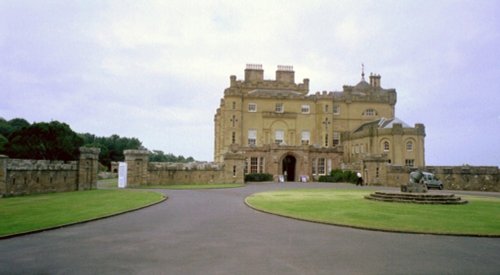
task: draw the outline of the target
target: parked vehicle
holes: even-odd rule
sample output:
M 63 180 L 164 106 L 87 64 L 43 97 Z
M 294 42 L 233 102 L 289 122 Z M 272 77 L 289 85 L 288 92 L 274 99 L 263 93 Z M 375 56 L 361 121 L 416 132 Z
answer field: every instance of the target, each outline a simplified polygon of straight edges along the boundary
M 427 172 L 423 172 L 424 178 L 424 182 L 428 189 L 435 188 L 442 190 L 443 189 L 443 185 L 442 181 L 437 178 L 434 174 Z

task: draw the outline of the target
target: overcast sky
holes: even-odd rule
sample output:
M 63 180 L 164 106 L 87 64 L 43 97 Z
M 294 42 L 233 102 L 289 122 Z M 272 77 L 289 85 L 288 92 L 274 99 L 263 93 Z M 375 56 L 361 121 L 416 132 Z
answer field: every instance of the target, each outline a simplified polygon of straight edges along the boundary
M 140 138 L 145 147 L 210 161 L 213 157 L 214 124 L 213 117 L 232 74 L 242 80 L 246 63 L 263 64 L 265 79 L 273 79 L 277 65 L 293 65 L 297 83 L 309 77 L 311 94 L 317 91 L 341 91 L 343 85 L 355 85 L 360 81 L 361 63 L 365 63 L 366 73 L 379 73 L 383 88 L 395 88 L 398 94 L 396 116 L 409 124 L 424 123 L 426 127 L 426 162 L 430 165 L 500 165 L 500 1 L 491 0 L 455 1 L 234 1 L 89 1 L 44 1 L 0 0 L 0 117 L 7 119 L 19 117 L 35 122 L 56 120 L 68 123 L 75 132 L 88 132 L 101 136 L 117 135 Z

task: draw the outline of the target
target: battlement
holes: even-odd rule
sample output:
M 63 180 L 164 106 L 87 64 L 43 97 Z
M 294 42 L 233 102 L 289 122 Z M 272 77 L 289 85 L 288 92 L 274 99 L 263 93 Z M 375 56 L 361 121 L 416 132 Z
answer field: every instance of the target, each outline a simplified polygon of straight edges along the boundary
M 263 66 L 260 64 L 246 64 L 244 80 L 238 80 L 235 75 L 230 75 L 230 88 L 226 89 L 226 94 L 241 93 L 241 92 L 245 93 L 251 90 L 260 89 L 272 89 L 281 90 L 285 89 L 288 90 L 299 91 L 303 94 L 307 94 L 309 90 L 309 79 L 304 79 L 302 83 L 295 83 L 295 74 L 292 65 L 278 65 L 277 67 L 275 80 L 265 80 Z M 241 91 L 236 91 L 233 89 L 238 89 Z

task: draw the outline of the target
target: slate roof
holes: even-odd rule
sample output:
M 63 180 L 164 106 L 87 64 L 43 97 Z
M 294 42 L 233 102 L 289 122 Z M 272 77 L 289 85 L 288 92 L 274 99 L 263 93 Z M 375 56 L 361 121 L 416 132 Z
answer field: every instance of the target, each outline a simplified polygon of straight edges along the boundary
M 403 124 L 402 125 L 403 128 L 412 128 L 412 127 L 400 119 L 395 117 L 396 118 L 391 118 L 389 119 L 383 118 L 373 121 L 362 124 L 361 126 L 357 128 L 354 132 L 359 132 L 363 130 L 374 126 L 381 129 L 386 128 L 392 128 L 395 123 Z

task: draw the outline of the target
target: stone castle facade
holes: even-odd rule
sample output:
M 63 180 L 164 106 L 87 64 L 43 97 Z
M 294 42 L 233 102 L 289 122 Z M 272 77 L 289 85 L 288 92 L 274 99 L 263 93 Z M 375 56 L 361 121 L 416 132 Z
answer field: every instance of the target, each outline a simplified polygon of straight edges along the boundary
M 380 75 L 371 74 L 367 83 L 363 71 L 360 83 L 353 86 L 344 86 L 342 91 L 309 93 L 309 79 L 305 79 L 300 83 L 295 83 L 295 73 L 292 66 L 278 66 L 275 80 L 264 79 L 264 71 L 261 65 L 247 64 L 244 80 L 238 80 L 234 75 L 230 77 L 230 85 L 225 91 L 215 115 L 215 143 L 214 158 L 216 162 L 223 163 L 225 154 L 236 151 L 245 157 L 244 173 L 270 173 L 277 177 L 282 174 L 287 181 L 312 180 L 329 173 L 333 169 L 350 168 L 363 173 L 365 179 L 375 178 L 376 167 L 382 163 L 412 167 L 421 167 L 425 165 L 424 145 L 425 129 L 424 124 L 417 124 L 412 127 L 395 117 L 395 107 L 397 99 L 396 90 L 382 88 Z

